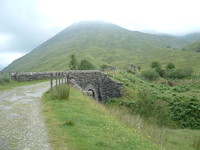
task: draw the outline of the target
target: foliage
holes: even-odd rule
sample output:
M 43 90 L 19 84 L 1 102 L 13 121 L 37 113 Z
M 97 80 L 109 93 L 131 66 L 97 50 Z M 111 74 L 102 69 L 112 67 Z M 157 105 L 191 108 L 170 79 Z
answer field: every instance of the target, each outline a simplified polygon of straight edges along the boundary
M 43 107 L 47 125 L 49 132 L 49 138 L 52 145 L 54 149 L 65 149 L 67 146 L 67 149 L 84 149 L 99 150 L 103 149 L 110 150 L 132 149 L 139 150 L 144 149 L 161 149 L 156 145 L 152 143 L 149 138 L 143 137 L 140 132 L 139 132 L 133 128 L 130 128 L 121 121 L 117 119 L 101 104 L 88 97 L 76 89 L 71 87 L 70 94 L 70 101 L 55 101 L 55 99 L 51 97 L 49 93 L 45 93 L 43 97 Z
M 161 68 L 161 65 L 159 61 L 153 61 L 150 66 L 152 67 L 150 68 L 156 68 L 154 69 Z
M 108 66 L 107 64 L 104 64 L 100 65 L 100 70 L 104 71 L 105 70 L 109 67 Z
M 179 127 L 183 128 L 200 129 L 200 103 L 198 99 L 194 97 L 187 100 L 183 99 L 179 98 L 180 99 L 174 99 L 174 101 L 170 103 L 170 107 L 171 115 L 174 121 L 175 120 L 179 125 Z
M 70 56 L 69 69 L 72 70 L 77 70 L 78 64 L 78 62 L 75 54 L 71 54 Z
M 81 60 L 81 61 L 78 67 L 78 70 L 94 70 L 95 68 L 93 64 L 87 60 Z
M 169 63 L 166 65 L 166 69 L 174 69 L 175 68 L 175 64 L 173 63 Z
M 199 123 L 200 109 L 200 85 L 199 87 L 200 80 L 198 79 L 177 80 L 173 80 L 173 83 L 169 85 L 168 84 L 171 80 L 166 80 L 166 83 L 158 83 L 161 81 L 153 82 L 155 83 L 145 81 L 140 79 L 136 76 L 132 74 L 122 72 L 119 74 L 113 74 L 112 77 L 124 83 L 125 87 L 125 91 L 124 95 L 121 99 L 121 104 L 119 100 L 113 101 L 116 105 L 122 105 L 132 110 L 134 113 L 139 114 L 148 120 L 157 124 L 157 125 L 170 127 L 199 129 L 200 127 Z M 186 115 L 184 117 L 180 115 Z
M 165 70 L 164 70 L 161 68 L 156 68 L 155 70 L 159 75 L 160 77 L 164 77 L 165 75 Z
M 58 86 L 53 88 L 51 92 L 52 97 L 59 100 L 69 100 L 70 86 L 67 84 L 62 84 L 58 85 Z
M 150 81 L 154 81 L 158 79 L 159 77 L 159 75 L 155 70 L 151 69 L 149 70 L 143 71 L 141 74 L 143 78 L 144 78 Z
M 134 69 L 130 68 L 128 68 L 127 71 L 129 73 L 135 74 L 135 73 Z
M 142 68 L 141 66 L 137 66 L 137 68 L 140 72 Z
M 92 26 L 86 25 L 83 27 L 78 26 L 74 28 L 68 28 L 60 34 L 34 50 L 21 58 L 15 61 L 4 70 L 6 71 L 31 72 L 46 71 L 52 71 L 69 70 L 69 64 L 70 56 L 74 52 L 79 60 L 85 59 L 90 60 L 97 68 L 101 64 L 107 64 L 111 66 L 117 66 L 117 68 L 122 69 L 126 68 L 131 64 L 137 64 L 141 66 L 144 71 L 149 65 L 153 60 L 158 60 L 161 64 L 166 64 L 169 62 L 174 62 L 177 66 L 182 67 L 191 66 L 197 73 L 200 72 L 200 63 L 196 63 L 200 60 L 200 53 L 196 53 L 189 51 L 184 52 L 180 50 L 176 50 L 165 48 L 168 44 L 172 47 L 179 48 L 188 43 L 183 40 L 169 36 L 162 36 L 142 33 L 140 32 L 131 32 L 117 26 L 108 24 L 109 25 L 103 25 L 97 24 L 97 26 Z
M 174 69 L 166 70 L 165 75 L 166 78 L 177 79 L 182 79 L 187 77 L 191 77 L 193 73 L 193 72 L 192 68 L 188 68 L 184 69 Z

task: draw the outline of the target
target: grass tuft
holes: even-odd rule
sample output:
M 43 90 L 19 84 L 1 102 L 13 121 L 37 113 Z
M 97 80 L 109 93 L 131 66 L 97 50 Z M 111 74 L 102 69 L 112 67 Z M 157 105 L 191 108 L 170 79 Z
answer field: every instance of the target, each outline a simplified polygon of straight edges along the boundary
M 70 86 L 67 84 L 62 84 L 58 86 L 53 88 L 51 92 L 52 97 L 59 100 L 69 100 Z

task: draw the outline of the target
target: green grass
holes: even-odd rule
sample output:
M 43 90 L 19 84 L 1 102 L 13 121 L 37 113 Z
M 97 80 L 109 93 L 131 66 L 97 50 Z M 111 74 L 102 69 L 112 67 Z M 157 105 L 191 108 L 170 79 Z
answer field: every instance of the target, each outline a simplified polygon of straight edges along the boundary
M 76 89 L 71 88 L 70 93 L 70 97 L 68 101 L 61 101 L 54 99 L 50 96 L 50 92 L 44 94 L 42 102 L 43 102 L 43 110 L 48 129 L 49 130 L 50 142 L 54 148 L 60 150 L 68 149 L 72 149 L 89 150 L 87 149 L 96 150 L 103 150 L 101 149 L 110 150 L 125 150 L 123 149 L 131 150 L 135 149 L 136 150 L 147 150 L 160 149 L 158 146 L 152 143 L 150 138 L 142 136 L 135 128 L 127 126 L 125 123 L 119 120 L 106 109 L 105 107 L 94 100 L 88 97 Z
M 65 30 L 32 51 L 30 53 L 15 61 L 4 70 L 7 71 L 44 71 L 65 70 L 69 69 L 69 60 L 71 54 L 75 53 L 80 62 L 83 59 L 89 60 L 98 69 L 101 64 L 105 64 L 113 66 L 119 68 L 127 68 L 131 64 L 140 65 L 142 69 L 147 68 L 152 61 L 158 60 L 164 65 L 169 64 L 167 63 L 172 62 L 178 66 L 176 67 L 192 67 L 196 72 L 200 73 L 200 53 L 197 53 L 188 51 L 184 52 L 178 49 L 184 46 L 189 42 L 181 40 L 171 36 L 144 34 L 146 33 L 136 32 L 130 31 L 111 24 L 97 24 L 86 24 L 82 26 L 77 26 L 65 29 Z M 167 47 L 173 47 L 171 48 L 165 48 Z
M 12 80 L 12 81 L 0 84 L 0 91 L 2 91 L 10 89 L 17 87 L 23 86 L 30 85 L 38 83 L 47 81 L 48 80 L 43 80 L 33 81 L 19 82 Z
M 161 113 L 154 114 L 148 118 L 142 117 L 140 115 L 133 113 L 132 105 L 133 107 L 136 102 L 140 100 L 138 94 L 142 89 L 142 92 L 147 91 L 152 91 L 148 93 L 150 98 L 152 93 L 158 97 L 154 97 L 158 100 L 157 103 L 162 105 L 160 106 L 168 107 L 167 102 L 173 103 L 173 101 L 179 97 L 186 99 L 190 97 L 196 97 L 200 101 L 200 81 L 198 75 L 194 78 L 181 80 L 171 80 L 161 79 L 155 82 L 149 82 L 142 79 L 132 74 L 123 72 L 121 73 L 110 73 L 110 76 L 124 83 L 125 87 L 124 91 L 124 95 L 119 99 L 114 99 L 106 105 L 111 111 L 118 118 L 127 124 L 141 131 L 145 135 L 151 136 L 155 143 L 157 143 L 167 150 L 199 150 L 198 144 L 200 144 L 200 130 L 184 129 L 173 128 L 169 128 L 166 126 L 159 126 L 157 123 L 157 114 Z M 164 117 L 164 121 L 168 119 Z M 172 86 L 169 86 L 169 81 Z

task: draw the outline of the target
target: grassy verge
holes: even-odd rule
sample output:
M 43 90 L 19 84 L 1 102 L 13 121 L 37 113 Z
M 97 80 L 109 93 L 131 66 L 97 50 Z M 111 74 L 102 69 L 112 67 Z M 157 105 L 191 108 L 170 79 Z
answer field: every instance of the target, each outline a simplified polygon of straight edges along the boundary
M 176 129 L 170 128 L 167 123 L 171 124 L 167 118 L 162 116 L 159 119 L 159 115 L 163 113 L 161 112 L 170 106 L 166 102 L 174 103 L 180 97 L 184 98 L 179 100 L 188 106 L 187 101 L 190 97 L 194 97 L 199 101 L 200 99 L 199 95 L 200 91 L 200 87 L 199 85 L 200 81 L 199 78 L 192 79 L 176 80 L 161 80 L 154 82 L 148 82 L 137 77 L 131 74 L 123 73 L 118 74 L 111 74 L 112 77 L 123 82 L 125 86 L 124 95 L 119 99 L 111 99 L 110 103 L 107 104 L 107 107 L 110 111 L 114 115 L 123 122 L 124 122 L 128 125 L 133 127 L 139 130 L 142 134 L 151 136 L 154 142 L 159 144 L 163 146 L 167 150 L 200 150 L 200 132 L 199 128 L 195 129 L 177 129 L 180 127 L 176 125 Z M 135 113 L 135 109 L 138 103 L 142 98 L 138 96 L 141 90 L 142 90 L 144 94 L 146 90 L 151 92 L 147 93 L 147 97 L 142 97 L 148 100 L 144 102 L 149 102 L 151 100 L 160 107 L 159 112 L 155 111 L 150 111 L 157 107 L 151 107 L 152 105 L 142 103 L 142 106 L 138 114 Z M 191 113 L 185 118 L 195 118 L 191 116 L 195 114 L 199 117 L 199 111 L 196 113 Z M 151 113 L 153 114 L 145 118 L 146 115 Z M 165 124 L 158 125 L 158 121 Z M 151 97 L 152 94 L 156 95 L 156 97 Z M 186 117 L 186 112 L 182 118 Z M 191 123 L 189 119 L 188 123 Z
M 70 96 L 68 101 L 60 101 L 52 98 L 49 92 L 44 94 L 42 102 L 43 102 L 43 111 L 45 115 L 45 118 L 49 132 L 50 137 L 50 141 L 54 149 L 59 150 L 72 149 L 89 150 L 87 149 L 96 150 L 100 150 L 104 149 L 109 150 L 125 150 L 147 150 L 160 149 L 158 146 L 152 143 L 150 137 L 143 137 L 135 128 L 127 126 L 126 124 L 120 121 L 113 115 L 103 106 L 97 102 L 83 94 L 79 91 L 71 87 L 70 92 Z
M 0 91 L 11 89 L 17 87 L 28 85 L 30 85 L 42 82 L 49 81 L 47 80 L 30 81 L 22 82 L 13 81 L 12 79 L 12 81 L 0 84 Z

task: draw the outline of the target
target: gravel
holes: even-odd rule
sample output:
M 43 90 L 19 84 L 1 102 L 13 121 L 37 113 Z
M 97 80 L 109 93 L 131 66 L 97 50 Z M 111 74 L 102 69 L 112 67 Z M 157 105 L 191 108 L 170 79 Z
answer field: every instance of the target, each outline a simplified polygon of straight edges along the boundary
M 41 103 L 40 99 L 42 95 L 49 87 L 49 82 L 44 82 L 46 83 L 41 83 L 29 86 L 18 87 L 14 89 L 0 92 L 0 150 L 52 150 L 48 140 L 48 135 L 47 131 L 41 111 Z

